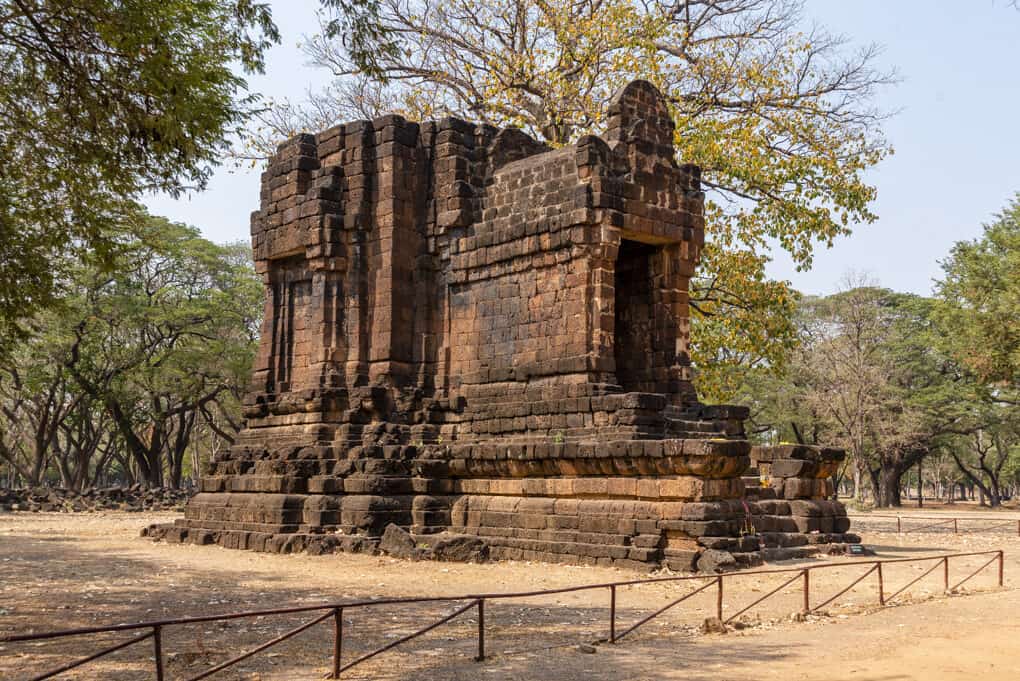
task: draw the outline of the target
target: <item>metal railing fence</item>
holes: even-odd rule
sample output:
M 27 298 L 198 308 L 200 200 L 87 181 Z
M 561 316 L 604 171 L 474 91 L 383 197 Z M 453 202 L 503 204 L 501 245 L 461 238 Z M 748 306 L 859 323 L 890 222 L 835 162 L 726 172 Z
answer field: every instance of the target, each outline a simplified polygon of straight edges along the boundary
M 477 612 L 477 661 L 485 660 L 485 606 L 487 601 L 525 598 L 595 590 L 609 590 L 609 611 L 608 636 L 602 640 L 614 644 L 655 618 L 699 593 L 715 587 L 716 593 L 714 616 L 721 622 L 729 623 L 800 580 L 802 593 L 801 614 L 815 613 L 847 592 L 872 574 L 877 575 L 879 605 L 885 606 L 918 581 L 942 565 L 944 591 L 952 592 L 997 561 L 997 584 L 1003 586 L 1004 554 L 1001 549 L 975 552 L 945 554 L 934 556 L 838 562 L 768 570 L 754 570 L 708 575 L 671 576 L 620 581 L 522 592 L 475 594 L 456 596 L 399 598 L 351 601 L 158 620 L 153 621 L 78 628 L 47 632 L 0 636 L 0 643 L 7 644 L 118 632 L 142 632 L 132 637 L 85 657 L 32 677 L 31 681 L 48 679 L 133 645 L 152 639 L 155 678 L 160 681 L 166 680 L 166 669 L 162 643 L 164 630 L 170 627 L 250 618 L 309 613 L 317 613 L 314 618 L 251 649 L 190 677 L 187 681 L 200 681 L 326 621 L 333 623 L 332 663 L 329 678 L 338 679 L 342 673 L 400 645 L 425 634 L 473 610 Z M 389 605 L 432 604 L 438 603 L 464 603 L 459 608 L 430 624 L 344 664 L 342 658 L 344 634 L 343 615 L 345 611 Z M 618 588 L 624 587 L 688 581 L 703 581 L 695 590 L 685 594 L 617 633 Z M 789 579 L 728 617 L 724 617 L 724 581 L 754 576 L 789 574 Z M 820 570 L 861 566 L 869 568 L 836 594 L 815 605 L 811 604 L 811 573 Z M 884 582 L 883 565 L 933 561 L 933 566 L 887 597 Z M 950 587 L 950 559 L 990 555 L 989 560 Z
M 880 521 L 896 520 L 896 533 L 906 534 L 917 532 L 947 532 L 951 529 L 954 534 L 989 532 L 999 531 L 1005 529 L 1014 530 L 1020 537 L 1020 518 L 1013 518 L 1005 519 L 963 515 L 959 516 L 927 516 L 880 514 L 867 513 L 865 514 L 854 514 L 850 516 L 856 526 L 876 519 Z M 919 526 L 908 525 L 908 521 L 921 521 L 925 523 Z M 983 523 L 976 527 L 967 525 L 972 522 Z

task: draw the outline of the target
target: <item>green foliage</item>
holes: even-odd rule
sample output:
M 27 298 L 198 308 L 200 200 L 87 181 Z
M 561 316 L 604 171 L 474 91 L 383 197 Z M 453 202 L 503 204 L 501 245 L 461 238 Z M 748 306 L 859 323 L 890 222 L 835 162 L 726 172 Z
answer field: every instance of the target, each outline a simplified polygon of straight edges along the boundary
M 1019 193 L 976 240 L 957 242 L 943 265 L 944 277 L 938 285 L 939 302 L 935 312 L 942 332 L 934 342 L 975 375 L 979 383 L 980 400 L 969 405 L 965 427 L 959 428 L 959 436 L 948 451 L 966 478 L 984 491 L 994 505 L 999 501 L 1001 480 L 1015 476 L 1020 435 L 1016 427 L 1019 417 L 1017 391 L 1020 386 L 1020 265 L 1020 197 Z
M 381 9 L 381 0 L 322 0 L 321 5 L 331 11 L 330 17 L 322 25 L 324 37 L 333 40 L 340 40 L 353 65 L 366 75 L 383 80 L 387 77 L 379 62 L 382 56 L 395 56 L 398 46 L 391 33 L 378 20 Z
M 199 430 L 209 430 L 209 438 L 230 441 L 240 424 L 240 399 L 253 362 L 262 304 L 262 285 L 251 266 L 249 249 L 241 245 L 218 246 L 202 238 L 195 228 L 147 216 L 139 224 L 126 227 L 111 239 L 113 268 L 97 267 L 87 260 L 68 269 L 67 292 L 56 307 L 38 315 L 24 345 L 12 354 L 12 361 L 0 369 L 0 397 L 10 437 L 0 439 L 0 457 L 14 463 L 27 480 L 31 469 L 62 466 L 61 479 L 81 484 L 89 479 L 81 470 L 99 465 L 94 461 L 68 463 L 68 456 L 87 448 L 108 450 L 107 464 L 118 463 L 149 484 L 178 483 L 191 462 L 185 458 Z M 29 410 L 47 407 L 48 423 L 36 424 Z M 45 436 L 41 445 L 31 440 L 41 433 Z
M 1020 246 L 1020 193 L 984 230 L 983 236 L 975 240 L 957 242 L 943 266 L 945 275 L 938 288 L 941 304 L 938 310 L 940 322 L 947 331 L 942 343 L 964 364 L 984 380 L 1003 389 L 1013 389 L 1020 386 Z
M 763 273 L 764 258 L 742 251 L 720 249 L 708 243 L 703 254 L 702 270 L 710 273 L 692 281 L 691 306 L 693 310 L 692 359 L 697 372 L 696 384 L 701 397 L 709 402 L 722 402 L 732 399 L 751 375 L 758 375 L 763 381 L 779 372 L 797 343 L 795 319 L 799 295 L 784 282 L 768 280 Z
M 760 436 L 771 442 L 784 439 L 845 447 L 861 482 L 870 482 L 879 505 L 898 504 L 900 478 L 912 466 L 970 425 L 973 407 L 980 402 L 980 387 L 939 346 L 937 339 L 942 333 L 934 318 L 935 300 L 863 285 L 825 298 L 805 298 L 796 318 L 800 342 L 780 376 L 755 378 L 743 389 L 754 410 L 754 420 Z
M 189 188 L 202 188 L 225 149 L 225 136 L 246 119 L 252 99 L 240 95 L 246 83 L 231 70 L 236 63 L 248 71 L 261 70 L 264 50 L 279 38 L 266 5 L 248 0 L 204 0 L 196 3 L 177 0 L 80 0 L 72 3 L 43 0 L 0 0 L 0 217 L 0 338 L 9 337 L 33 311 L 53 302 L 69 284 L 70 268 L 83 253 L 109 267 L 119 230 L 140 225 L 145 219 L 133 201 L 145 191 L 164 191 L 176 195 Z

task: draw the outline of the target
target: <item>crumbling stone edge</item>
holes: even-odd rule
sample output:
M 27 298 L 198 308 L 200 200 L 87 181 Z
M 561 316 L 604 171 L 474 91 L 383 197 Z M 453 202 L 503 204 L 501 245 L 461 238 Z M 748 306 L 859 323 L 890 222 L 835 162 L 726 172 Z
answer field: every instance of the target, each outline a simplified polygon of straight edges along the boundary
M 340 553 L 383 555 L 414 561 L 485 562 L 507 560 L 519 560 L 619 568 L 648 572 L 665 568 L 680 572 L 718 573 L 759 566 L 771 562 L 801 559 L 821 554 L 840 555 L 846 553 L 848 544 L 860 542 L 859 536 L 849 533 L 836 536 L 823 533 L 802 534 L 805 544 L 785 547 L 759 547 L 755 550 L 732 551 L 710 548 L 688 552 L 683 558 L 675 554 L 659 563 L 603 556 L 589 556 L 500 546 L 483 537 L 453 533 L 412 534 L 394 524 L 389 524 L 380 537 L 334 533 L 286 533 L 276 534 L 242 531 L 197 529 L 165 524 L 154 524 L 142 529 L 141 536 L 152 540 L 199 545 L 218 545 L 225 548 L 284 554 L 326 555 Z M 737 548 L 750 549 L 755 537 L 748 534 Z

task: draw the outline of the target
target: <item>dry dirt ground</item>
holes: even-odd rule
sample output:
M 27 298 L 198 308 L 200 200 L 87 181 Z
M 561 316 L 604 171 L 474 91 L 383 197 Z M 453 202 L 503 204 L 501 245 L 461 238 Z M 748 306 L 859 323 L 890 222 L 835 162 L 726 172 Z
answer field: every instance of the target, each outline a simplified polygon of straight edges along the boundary
M 485 611 L 488 660 L 474 662 L 476 622 L 474 611 L 345 673 L 349 679 L 523 679 L 568 681 L 624 679 L 882 681 L 1020 678 L 1020 542 L 1016 531 L 906 534 L 863 530 L 879 520 L 858 519 L 865 541 L 882 557 L 922 556 L 997 548 L 1005 549 L 1005 589 L 997 589 L 994 564 L 965 586 L 965 595 L 943 596 L 941 568 L 914 585 L 890 607 L 878 608 L 875 574 L 825 608 L 823 614 L 798 623 L 789 616 L 802 605 L 799 580 L 740 619 L 749 626 L 723 634 L 699 634 L 699 624 L 715 609 L 715 592 L 710 587 L 614 645 L 603 644 L 586 653 L 578 645 L 607 636 L 609 594 L 603 590 L 487 603 Z M 7 514 L 0 514 L 0 635 L 72 627 L 359 598 L 521 591 L 641 577 L 622 570 L 523 563 L 475 565 L 406 562 L 362 555 L 286 556 L 232 551 L 216 547 L 152 543 L 137 536 L 140 526 L 170 519 L 173 514 Z M 164 638 L 170 679 L 184 679 L 311 618 L 308 614 L 169 628 Z M 321 679 L 327 673 L 333 628 L 324 623 L 213 678 L 259 680 Z M 454 611 L 454 604 L 380 606 L 344 613 L 344 658 L 348 661 Z M 0 644 L 0 679 L 21 680 L 128 637 L 122 633 L 101 638 Z M 59 678 L 127 680 L 153 678 L 151 644 L 146 641 Z M 621 587 L 618 597 L 618 631 L 694 588 L 695 582 Z M 850 559 L 825 557 L 795 565 L 840 564 L 811 574 L 812 605 L 822 602 L 864 571 Z M 733 614 L 790 577 L 750 575 L 726 581 L 725 613 Z M 884 574 L 887 595 L 921 574 L 927 565 L 906 563 L 887 567 Z M 953 561 L 951 580 L 962 579 L 985 560 L 972 557 Z M 995 516 L 1015 520 L 1020 514 L 1001 513 Z

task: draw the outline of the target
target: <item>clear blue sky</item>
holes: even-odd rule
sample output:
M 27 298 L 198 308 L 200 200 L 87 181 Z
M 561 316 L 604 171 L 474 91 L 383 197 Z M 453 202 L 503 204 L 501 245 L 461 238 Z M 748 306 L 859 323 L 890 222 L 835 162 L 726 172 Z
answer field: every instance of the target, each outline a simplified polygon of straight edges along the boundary
M 777 252 L 769 273 L 808 293 L 833 292 L 847 271 L 865 273 L 886 287 L 926 294 L 940 272 L 939 263 L 956 240 L 975 238 L 989 219 L 1020 189 L 1020 13 L 1005 0 L 807 0 L 806 17 L 860 44 L 876 42 L 885 47 L 878 65 L 897 69 L 902 82 L 885 90 L 878 103 L 882 108 L 900 111 L 884 128 L 896 153 L 867 175 L 878 189 L 876 224 L 858 226 L 852 236 L 840 239 L 832 249 L 819 251 L 810 272 L 796 272 L 782 252 Z M 206 191 L 175 201 L 166 197 L 152 197 L 146 202 L 152 212 L 200 227 L 207 237 L 220 242 L 248 238 L 248 214 L 258 206 L 258 171 L 220 167 Z M 284 41 L 267 56 L 267 74 L 249 79 L 250 90 L 275 98 L 301 99 L 308 88 L 317 88 L 329 81 L 329 73 L 309 67 L 297 46 L 303 34 L 315 31 L 317 0 L 276 0 L 271 3 Z

